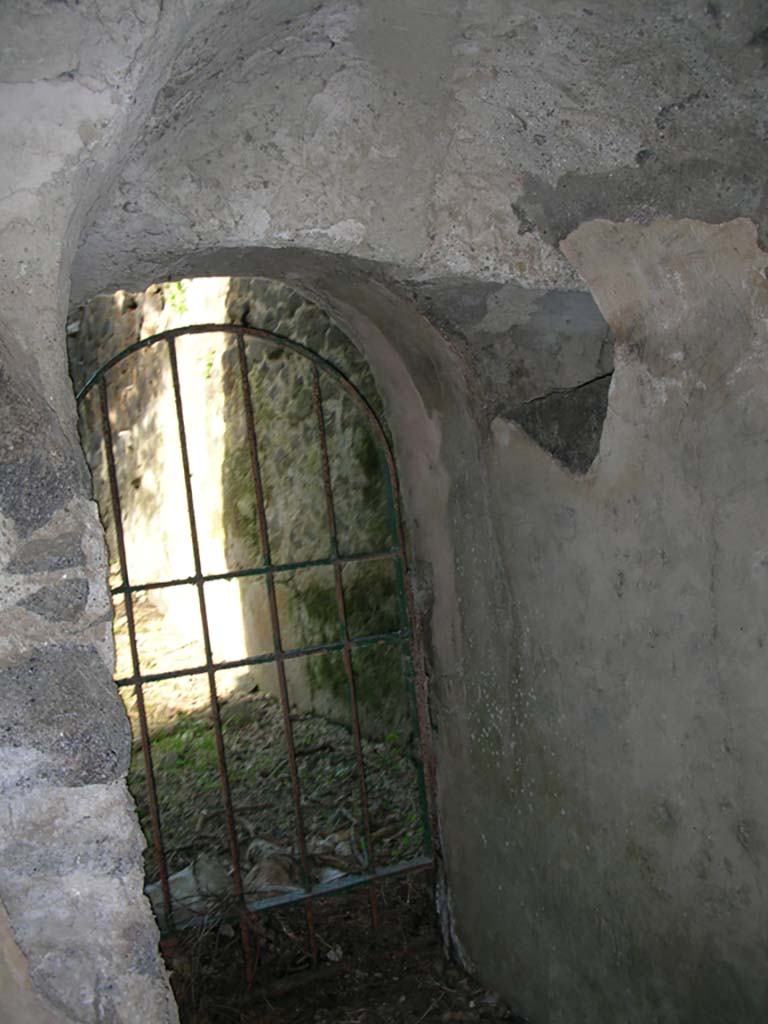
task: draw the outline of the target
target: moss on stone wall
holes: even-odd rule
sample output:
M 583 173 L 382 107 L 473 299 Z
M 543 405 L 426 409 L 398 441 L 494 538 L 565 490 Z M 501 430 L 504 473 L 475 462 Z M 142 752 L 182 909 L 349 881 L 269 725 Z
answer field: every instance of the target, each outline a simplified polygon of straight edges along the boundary
M 272 564 L 329 558 L 332 553 L 310 359 L 260 338 L 246 337 L 246 350 Z M 208 465 L 220 464 L 220 563 L 231 572 L 264 564 L 236 343 L 232 336 L 212 335 L 200 340 L 200 350 L 181 370 L 204 377 L 205 389 L 199 395 L 217 395 L 224 420 L 222 432 L 212 419 Z M 395 543 L 386 461 L 371 424 L 362 409 L 332 377 L 321 371 L 321 391 L 339 549 L 343 556 L 391 549 Z M 164 447 L 174 430 L 164 436 L 156 412 L 172 401 L 166 354 L 162 347 L 143 351 L 112 371 L 111 402 L 116 415 L 115 439 L 124 518 L 139 513 L 143 521 L 157 516 L 165 490 L 149 486 L 163 476 Z M 234 279 L 209 291 L 229 322 L 261 328 L 298 342 L 334 364 L 351 380 L 384 423 L 382 404 L 366 360 L 322 310 L 285 285 L 259 279 Z M 73 345 L 73 362 L 80 384 L 95 367 L 143 335 L 181 323 L 198 308 L 194 281 L 155 285 L 142 294 L 100 297 L 85 310 L 81 335 Z M 341 639 L 332 569 L 277 573 L 276 584 L 284 647 L 304 647 Z M 345 566 L 344 593 L 351 636 L 366 636 L 399 628 L 395 582 L 390 561 Z M 406 717 L 399 649 L 356 652 L 361 712 L 370 734 L 387 733 Z M 292 664 L 292 698 L 340 720 L 349 720 L 347 682 L 340 656 L 311 657 Z M 271 647 L 271 627 L 266 588 L 243 583 L 238 587 L 248 653 L 258 654 Z M 102 509 L 108 510 L 106 471 L 99 443 L 98 409 L 93 401 L 84 407 L 84 440 Z M 163 554 L 160 533 L 178 532 L 172 516 L 148 547 L 149 562 L 156 560 L 161 574 L 182 575 L 162 569 L 171 557 Z M 180 366 L 190 341 L 182 338 L 178 344 Z M 269 686 L 269 674 L 253 670 L 254 679 Z M 217 477 L 216 470 L 207 477 L 209 488 Z M 190 409 L 187 416 L 202 415 L 202 409 Z M 122 444 L 130 431 L 131 445 Z
M 256 425 L 272 561 L 276 563 L 328 557 L 331 553 L 317 419 L 314 407 L 311 364 L 305 357 L 254 338 L 247 341 L 250 386 Z M 325 374 L 321 374 L 321 391 L 340 553 L 349 554 L 391 549 L 395 541 L 389 500 L 386 463 L 368 420 L 354 401 Z M 324 312 L 283 285 L 259 280 L 233 280 L 226 306 L 231 321 L 265 329 L 303 344 L 341 368 L 382 417 L 381 403 L 366 361 Z M 237 569 L 246 559 L 261 560 L 258 525 L 236 354 L 232 349 L 224 356 L 224 375 L 228 391 L 226 447 L 222 476 L 228 560 Z M 302 570 L 276 577 L 282 613 L 285 646 L 312 646 L 342 639 L 332 571 Z M 396 733 L 408 718 L 400 651 L 379 647 L 355 653 L 358 695 L 364 727 L 371 733 Z M 351 636 L 364 636 L 395 630 L 400 624 L 392 564 L 388 561 L 345 566 L 343 581 L 346 612 Z M 302 660 L 308 702 L 335 719 L 349 721 L 348 685 L 341 657 L 315 656 Z
M 392 564 L 384 562 L 347 565 L 343 575 L 345 609 L 350 637 L 363 637 L 397 630 L 401 623 L 396 598 Z M 405 719 L 403 675 L 399 647 L 377 646 L 357 649 L 353 661 L 357 694 L 364 722 L 372 731 L 374 722 L 386 723 L 389 732 Z M 303 643 L 308 645 L 342 639 L 342 635 L 335 589 L 317 579 L 302 581 L 298 573 L 291 582 L 291 612 L 300 627 Z M 341 658 L 308 658 L 306 668 L 312 696 L 330 698 L 337 707 L 336 715 L 344 721 L 348 720 L 348 682 Z

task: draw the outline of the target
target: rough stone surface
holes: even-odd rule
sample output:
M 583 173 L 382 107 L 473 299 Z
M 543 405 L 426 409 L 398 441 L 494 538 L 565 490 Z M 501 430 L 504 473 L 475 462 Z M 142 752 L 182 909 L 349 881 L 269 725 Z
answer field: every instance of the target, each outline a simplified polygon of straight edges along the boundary
M 35 538 L 19 545 L 7 565 L 7 571 L 12 574 L 25 574 L 71 568 L 85 564 L 80 535 L 74 531 L 50 538 Z
M 49 763 L 43 776 L 47 781 L 69 786 L 94 782 L 105 782 L 124 776 L 128 768 L 130 736 L 127 718 L 116 699 L 110 676 L 96 650 L 91 647 L 59 645 L 54 649 L 41 649 L 32 653 L 23 661 L 0 664 L 0 682 L 4 696 L 4 711 L 0 734 L 3 746 L 35 748 Z
M 7 914 L 4 908 L 0 905 L 0 997 L 7 1021 L 23 1021 L 27 1024 L 61 1024 L 62 1015 L 53 1011 L 34 990 L 29 975 L 28 964 L 13 938 Z
M 564 465 L 577 472 L 587 472 L 598 452 L 607 407 L 611 373 L 568 389 L 559 389 L 530 400 L 512 412 L 513 417 L 529 435 Z
M 0 367 L 0 513 L 11 520 L 23 536 L 44 525 L 55 511 L 84 485 L 82 461 L 71 448 L 51 412 L 44 404 L 25 393 L 29 384 L 12 378 L 7 363 Z
M 95 510 L 84 500 L 63 332 L 70 280 L 74 306 L 98 292 L 203 274 L 277 277 L 323 304 L 369 360 L 393 433 L 408 510 L 435 730 L 441 831 L 455 947 L 534 1024 L 620 1020 L 626 1024 L 762 1024 L 768 1003 L 761 897 L 765 884 L 765 257 L 755 246 L 766 230 L 766 6 L 756 0 L 84 0 L 80 5 L 36 2 L 3 8 L 0 53 L 2 146 L 13 155 L 0 172 L 0 334 L 5 388 L 16 417 L 31 428 L 0 449 L 0 600 L 2 658 L 19 665 L 45 642 L 55 651 L 93 645 L 105 665 L 109 653 L 105 559 L 97 554 Z M 37 992 L 57 993 L 75 1020 L 172 1020 L 172 1010 L 158 999 L 160 975 L 145 975 L 151 924 L 137 918 L 129 941 L 119 931 L 140 901 L 141 874 L 100 875 L 91 847 L 84 854 L 76 898 L 57 904 L 56 927 L 44 934 L 24 914 L 73 889 L 64 854 L 72 836 L 54 829 L 49 842 L 63 853 L 46 882 L 25 875 L 23 864 L 2 875 L 0 894 Z M 580 308 L 581 325 L 571 340 L 542 313 L 589 289 L 612 333 L 614 371 L 598 452 L 587 473 L 571 472 L 536 444 L 514 418 L 521 403 L 593 380 L 611 370 L 590 301 Z M 91 591 L 82 619 L 50 623 L 16 604 L 69 571 L 44 560 L 44 547 L 79 534 Z M 26 710 L 31 747 L 4 752 L 3 780 L 37 779 L 40 836 L 58 808 L 89 787 L 42 789 L 39 773 L 48 770 Z M 449 312 L 466 308 L 476 330 L 431 327 L 423 305 L 431 283 L 459 279 Z M 105 808 L 97 823 L 117 861 L 126 806 Z M 481 327 L 495 294 L 517 308 Z M 536 367 L 536 384 L 518 390 L 515 366 Z M 96 913 L 101 899 L 122 896 L 108 920 Z M 522 290 L 534 292 L 534 316 L 518 312 Z
M 153 280 L 175 255 L 217 245 L 300 245 L 376 259 L 431 277 L 459 274 L 544 288 L 579 287 L 578 278 L 553 243 L 588 217 L 693 216 L 718 221 L 741 215 L 764 218 L 765 102 L 764 51 L 752 42 L 765 27 L 765 11 L 757 1 L 727 6 L 714 18 L 705 2 L 653 2 L 548 0 L 503 5 L 493 0 L 433 4 L 344 2 L 260 4 L 259 15 L 244 22 L 241 3 L 228 4 L 219 17 L 216 38 L 203 34 L 184 49 L 112 196 L 102 207 L 76 271 L 75 292 Z
M 21 601 L 20 605 L 35 614 L 52 621 L 74 621 L 81 615 L 85 608 L 89 590 L 88 582 L 83 578 L 73 580 L 65 580 L 59 583 L 42 587 Z
M 143 868 L 141 858 L 142 839 L 126 787 L 123 782 L 100 786 L 16 788 L 5 793 L 0 806 L 0 887 L 17 942 L 28 952 L 29 977 L 39 993 L 64 1019 L 86 1024 L 130 1024 L 142 1020 L 164 1024 L 176 1016 L 162 966 L 157 956 L 158 934 L 146 899 L 141 893 Z

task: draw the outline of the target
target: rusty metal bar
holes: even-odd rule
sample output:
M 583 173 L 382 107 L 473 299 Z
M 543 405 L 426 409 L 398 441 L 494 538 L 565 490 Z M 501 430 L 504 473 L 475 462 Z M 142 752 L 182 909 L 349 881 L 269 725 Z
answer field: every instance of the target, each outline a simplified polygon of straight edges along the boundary
M 368 404 L 366 400 L 338 367 L 317 353 L 298 342 L 262 329 L 230 324 L 209 324 L 211 323 L 170 329 L 140 340 L 125 348 L 99 367 L 88 379 L 76 394 L 76 401 L 80 402 L 102 376 L 125 358 L 139 351 L 164 341 L 168 341 L 181 336 L 191 336 L 201 334 L 233 334 L 257 338 L 275 347 L 284 348 L 311 360 L 340 382 L 345 382 L 356 401 L 362 401 Z
M 298 889 L 294 891 L 257 900 L 247 900 L 246 905 L 254 914 L 346 892 L 388 879 L 405 875 L 423 873 L 433 870 L 434 864 L 432 857 L 419 857 L 412 860 L 378 868 L 376 872 L 351 875 L 328 882 L 312 886 L 309 890 Z M 222 916 L 213 914 L 201 915 L 188 914 L 180 929 L 192 927 L 208 927 L 222 920 Z
M 168 348 L 183 469 L 185 491 L 196 581 L 203 635 L 206 667 L 209 685 L 211 711 L 219 771 L 220 784 L 230 848 L 235 894 L 240 905 L 245 909 L 245 900 L 236 823 L 234 814 L 219 705 L 206 602 L 204 590 L 199 542 L 192 488 L 186 432 L 174 338 L 168 338 Z M 248 979 L 253 976 L 253 964 L 250 937 L 247 921 L 243 915 L 241 919 L 241 933 Z
M 407 555 L 407 547 L 399 482 L 394 456 L 388 437 L 375 411 L 367 400 L 347 378 L 333 367 L 331 373 L 338 383 L 357 403 L 371 424 L 378 439 L 386 461 L 394 514 L 394 521 L 400 556 L 399 560 L 405 596 L 410 640 L 411 661 L 415 676 L 415 694 L 419 732 L 420 772 L 427 807 L 429 836 L 433 858 L 437 855 L 435 840 L 438 834 L 435 789 L 435 777 L 434 760 L 429 732 L 430 724 L 428 690 L 428 679 L 423 659 L 423 653 L 416 636 L 417 620 Z
M 275 662 L 277 671 L 286 746 L 288 757 L 300 859 L 306 890 L 311 888 L 308 856 L 301 798 L 301 792 L 290 711 L 290 706 L 275 585 L 274 570 L 271 565 L 271 552 L 253 406 L 243 332 L 242 327 L 236 334 L 244 413 L 257 511 L 262 558 L 266 577 Z M 310 897 L 306 901 L 306 917 L 312 958 L 316 961 L 318 956 L 312 901 Z
M 314 886 L 309 893 L 300 891 L 256 901 L 249 901 L 248 906 L 254 910 L 273 908 L 304 901 L 309 898 L 326 896 L 364 886 L 375 887 L 376 883 L 389 878 L 429 871 L 433 869 L 434 864 L 432 857 L 420 857 L 404 863 L 385 866 L 363 874 L 350 876 Z
M 134 685 L 138 711 L 140 734 L 146 781 L 152 836 L 166 915 L 172 929 L 174 920 L 167 865 L 162 838 L 162 831 L 154 772 L 136 636 L 132 594 L 128 591 L 124 598 L 131 656 L 135 680 Z M 120 500 L 109 411 L 106 378 L 100 377 L 99 384 L 101 423 L 106 455 L 113 516 L 122 579 L 128 586 L 129 578 Z
M 214 333 L 235 334 L 243 345 L 245 337 L 260 339 L 268 344 L 293 352 L 310 361 L 332 378 L 355 402 L 369 421 L 384 453 L 393 502 L 395 527 L 399 549 L 399 560 L 411 637 L 411 660 L 415 675 L 415 692 L 418 716 L 420 759 L 426 798 L 429 808 L 430 830 L 433 838 L 437 835 L 434 787 L 434 765 L 429 731 L 428 682 L 420 646 L 416 634 L 418 623 L 415 612 L 410 574 L 398 476 L 389 439 L 374 409 L 342 371 L 319 354 L 292 340 L 261 329 L 235 325 L 205 324 L 169 330 L 139 341 L 121 351 L 100 367 L 86 382 L 76 396 L 79 402 L 106 372 L 123 359 L 140 350 L 181 335 L 209 334 Z
M 409 634 L 410 660 L 414 676 L 413 685 L 420 754 L 418 770 L 423 802 L 426 806 L 427 845 L 436 864 L 438 828 L 435 782 L 436 778 L 434 756 L 431 743 L 428 680 L 423 654 L 423 646 L 418 642 L 416 632 L 418 626 L 411 578 L 407 558 L 407 550 L 399 482 L 393 454 L 380 423 L 373 415 L 382 440 L 382 446 L 387 460 L 394 512 L 395 525 L 401 554 L 400 563 L 400 574 L 406 602 L 406 615 Z
M 332 890 L 368 885 L 375 916 L 376 880 L 386 875 L 427 869 L 433 862 L 435 850 L 428 837 L 436 835 L 426 673 L 420 653 L 399 485 L 392 449 L 386 432 L 373 407 L 339 368 L 303 345 L 259 329 L 217 324 L 173 329 L 139 341 L 116 355 L 95 372 L 76 396 L 79 402 L 97 383 L 102 396 L 102 420 L 110 472 L 110 483 L 123 580 L 111 593 L 125 597 L 134 674 L 130 680 L 117 680 L 117 685 L 135 685 L 148 787 L 153 840 L 158 856 L 164 900 L 170 917 L 172 911 L 142 687 L 147 682 L 201 674 L 208 674 L 220 777 L 241 910 L 240 921 L 250 981 L 253 975 L 250 965 L 249 912 L 274 903 L 267 901 L 246 901 L 242 888 L 236 830 L 216 689 L 216 673 L 225 669 L 276 662 L 305 889 L 276 899 L 305 903 L 312 955 L 317 958 L 312 900 L 326 891 L 310 884 L 300 785 L 294 746 L 285 662 L 293 658 L 333 651 L 341 651 L 349 684 L 368 858 L 368 874 L 337 880 Z M 133 586 L 128 578 L 112 439 L 109 424 L 105 374 L 126 356 L 167 340 L 171 364 L 196 575 Z M 175 345 L 176 337 L 210 333 L 236 336 L 264 565 L 208 576 L 202 575 Z M 297 354 L 312 363 L 315 402 L 321 438 L 328 521 L 332 536 L 332 557 L 284 564 L 272 564 L 245 343 L 251 337 Z M 424 822 L 426 848 L 433 855 L 390 868 L 374 868 L 355 679 L 351 654 L 354 647 L 378 643 L 407 643 L 411 654 L 402 661 L 408 692 L 414 694 L 420 757 L 417 767 L 420 790 L 428 804 Z M 339 551 L 319 377 L 319 370 L 330 376 L 367 417 L 385 457 L 392 524 L 398 547 L 389 550 L 342 556 Z M 205 665 L 163 673 L 141 674 L 135 631 L 133 594 L 180 585 L 194 585 L 198 592 L 205 645 Z M 206 582 L 265 576 L 268 593 L 274 645 L 274 653 L 219 664 L 213 661 L 204 590 Z M 283 651 L 275 587 L 277 573 L 319 566 L 333 566 L 342 638 L 339 642 Z M 362 638 L 348 636 L 342 566 L 348 563 L 385 559 L 394 561 L 403 629 Z
M 343 641 L 334 641 L 302 648 L 289 649 L 281 652 L 283 660 L 289 660 L 331 652 L 339 652 L 343 650 Z M 381 644 L 392 644 L 404 642 L 409 640 L 408 632 L 398 631 L 352 638 L 350 642 L 353 646 L 363 647 Z M 250 666 L 276 663 L 277 655 L 270 653 L 224 662 L 214 662 L 212 666 L 215 672 Z M 142 674 L 141 679 L 145 683 L 165 681 L 176 678 L 207 673 L 209 669 L 208 665 L 197 666 L 149 674 Z M 115 679 L 117 686 L 133 685 L 135 677 Z
M 338 617 L 343 639 L 342 653 L 348 688 L 362 812 L 369 872 L 375 872 L 374 854 L 359 714 L 355 675 L 351 657 L 351 642 L 347 621 L 339 546 L 327 441 L 327 437 L 318 369 L 314 364 L 312 370 L 313 399 L 319 436 L 328 528 L 330 534 Z M 379 923 L 377 888 L 372 884 L 369 890 L 373 928 L 377 928 Z
M 399 483 L 393 453 L 386 433 L 375 411 L 367 400 L 338 368 L 323 357 L 295 341 L 260 329 L 234 325 L 205 324 L 169 330 L 139 341 L 121 351 L 100 367 L 86 382 L 76 396 L 78 403 L 109 369 L 131 354 L 165 340 L 170 340 L 180 335 L 220 333 L 235 333 L 243 345 L 245 337 L 258 338 L 269 344 L 294 352 L 307 359 L 331 376 L 348 395 L 356 402 L 370 422 L 379 440 L 386 459 L 395 513 L 395 524 L 401 555 L 400 559 L 411 633 L 411 656 L 416 678 L 416 696 L 419 715 L 419 739 L 422 768 L 425 774 L 425 787 L 429 804 L 432 836 L 437 836 L 434 794 L 434 769 L 429 732 L 428 697 L 427 677 L 416 635 L 417 624 L 408 562 Z
M 118 586 L 110 589 L 112 594 L 119 595 L 127 591 L 136 592 L 154 590 L 183 585 L 195 585 L 199 580 L 194 575 L 182 578 Z M 200 576 L 204 583 L 265 576 L 268 571 L 265 566 L 234 570 L 228 572 Z M 334 562 L 333 558 L 326 558 L 276 564 L 270 567 L 271 571 L 276 574 L 309 568 L 333 566 Z M 343 562 L 369 562 L 390 559 L 399 559 L 401 555 L 399 549 L 388 550 L 344 556 Z

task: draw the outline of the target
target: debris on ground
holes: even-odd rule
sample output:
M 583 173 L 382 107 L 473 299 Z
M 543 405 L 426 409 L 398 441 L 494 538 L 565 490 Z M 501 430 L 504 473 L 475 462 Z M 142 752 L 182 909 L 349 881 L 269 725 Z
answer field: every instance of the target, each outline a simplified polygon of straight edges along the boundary
M 444 1024 L 448 1022 L 525 1024 L 495 996 L 445 959 L 436 928 L 430 878 L 419 876 L 383 883 L 379 888 L 380 926 L 372 932 L 367 893 L 359 892 L 317 901 L 315 916 L 320 950 L 317 965 L 306 957 L 305 922 L 300 909 L 271 911 L 258 921 L 264 958 L 250 991 L 242 980 L 243 964 L 239 932 L 190 936 L 171 960 L 173 986 L 181 1009 L 182 1024 Z
M 379 927 L 372 928 L 370 889 L 363 887 L 311 900 L 318 959 L 311 959 L 305 906 L 298 902 L 252 915 L 244 934 L 239 920 L 207 681 L 199 677 L 184 677 L 143 687 L 174 918 L 173 926 L 166 918 L 150 824 L 147 781 L 139 734 L 137 698 L 132 688 L 121 689 L 133 730 L 135 748 L 128 780 L 148 842 L 146 853 L 147 892 L 165 938 L 162 944 L 183 1024 L 446 1024 L 454 1022 L 520 1021 L 496 998 L 446 959 L 438 935 L 431 873 L 390 878 L 376 885 Z M 299 853 L 281 702 L 249 685 L 247 677 L 218 701 L 244 887 L 249 900 L 299 893 L 307 881 Z M 361 821 L 359 784 L 353 740 L 348 726 L 296 708 L 291 711 L 305 827 L 308 877 L 314 886 L 349 880 L 369 869 L 369 852 Z M 424 809 L 413 744 L 390 738 L 362 739 L 376 867 L 398 864 L 424 855 Z M 159 625 L 153 604 L 137 594 L 135 612 L 154 652 L 177 639 Z M 129 675 L 124 609 L 117 609 L 118 674 Z M 243 950 L 244 936 L 257 966 L 249 986 Z M 179 667 L 187 655 L 179 646 Z

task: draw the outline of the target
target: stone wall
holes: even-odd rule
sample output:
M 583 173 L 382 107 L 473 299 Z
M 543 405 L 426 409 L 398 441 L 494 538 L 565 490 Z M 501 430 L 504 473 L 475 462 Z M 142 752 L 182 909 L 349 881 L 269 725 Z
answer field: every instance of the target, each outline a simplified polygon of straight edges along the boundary
M 5 348 L 1 369 L 0 516 L 3 643 L 0 679 L 4 701 L 0 737 L 0 929 L 3 935 L 0 1001 L 4 1021 L 134 1022 L 140 1017 L 169 1023 L 177 1017 L 157 949 L 158 935 L 147 901 L 142 897 L 142 838 L 124 779 L 130 751 L 129 725 L 111 684 L 112 645 L 104 614 L 106 567 L 103 538 L 86 493 L 85 470 L 74 445 L 66 438 L 49 406 L 41 402 L 22 364 Z
M 153 281 L 209 274 L 280 278 L 318 299 L 366 355 L 385 403 L 405 487 L 432 701 L 447 887 L 444 920 L 454 945 L 535 1024 L 596 1021 L 761 1024 L 765 1017 L 765 758 L 763 529 L 764 253 L 766 226 L 766 23 L 764 3 L 602 0 L 414 4 L 406 0 L 264 0 L 260 3 L 84 0 L 78 4 L 3 5 L 0 114 L 5 152 L 0 193 L 2 371 L 2 665 L 17 681 L 12 734 L 3 738 L 2 815 L 35 808 L 39 818 L 0 881 L 12 936 L 8 958 L 60 1018 L 95 1021 L 172 1020 L 136 865 L 141 837 L 128 838 L 123 772 L 129 743 L 112 690 L 104 550 L 83 470 L 63 340 L 67 304 L 120 288 L 141 292 Z M 584 444 L 566 443 L 551 421 L 516 413 L 522 403 L 594 381 Z M 66 677 L 80 712 L 73 722 L 46 667 L 60 652 L 88 669 Z M 120 797 L 104 820 L 83 822 L 77 810 L 85 787 Z M 103 758 L 83 759 L 77 738 L 114 724 Z M 73 868 L 71 836 L 54 810 L 94 839 Z M 40 680 L 39 700 L 25 703 L 28 677 Z M 612 331 L 617 356 L 608 359 L 605 319 Z M 16 1001 L 26 982 L 8 971 Z M 61 927 L 42 927 L 56 905 Z M 614 366 L 607 396 L 597 383 Z M 108 897 L 116 915 L 97 912 Z
M 278 563 L 330 557 L 331 552 L 318 427 L 313 400 L 311 363 L 298 355 L 252 341 L 249 346 L 251 391 L 257 424 L 272 560 Z M 397 538 L 386 465 L 379 441 L 361 409 L 325 373 L 320 376 L 339 551 L 344 556 L 396 548 Z M 381 402 L 365 360 L 322 310 L 285 287 L 234 278 L 228 299 L 228 320 L 266 329 L 305 345 L 341 369 L 382 417 Z M 224 387 L 227 394 L 227 435 L 222 474 L 228 563 L 234 568 L 259 558 L 260 549 L 239 378 L 234 349 L 224 354 Z M 363 729 L 371 735 L 407 733 L 410 712 L 403 675 L 402 650 L 398 647 L 361 649 L 354 654 Z M 331 568 L 300 570 L 277 577 L 287 615 L 283 625 L 285 646 L 308 646 L 340 639 L 339 618 Z M 364 636 L 405 627 L 404 609 L 398 605 L 396 568 L 391 561 L 345 566 L 343 584 L 350 635 Z M 292 693 L 299 704 L 349 722 L 346 679 L 340 654 L 316 656 L 290 666 Z M 269 620 L 262 603 L 251 610 L 245 595 L 246 629 L 255 651 L 269 648 Z

